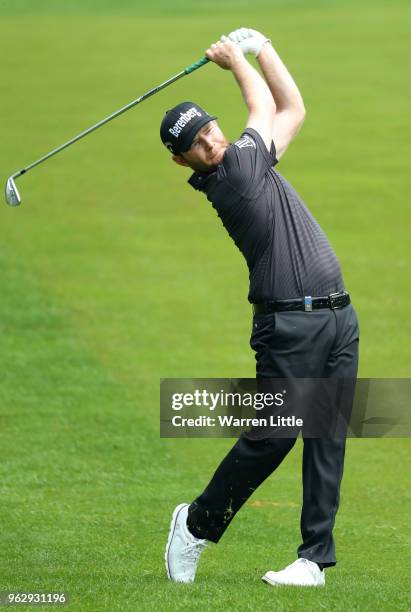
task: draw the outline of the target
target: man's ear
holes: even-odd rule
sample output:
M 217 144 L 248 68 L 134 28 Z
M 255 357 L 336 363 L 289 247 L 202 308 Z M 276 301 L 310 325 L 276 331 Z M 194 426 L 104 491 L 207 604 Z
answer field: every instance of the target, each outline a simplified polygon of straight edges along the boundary
M 186 161 L 183 156 L 176 154 L 178 155 L 173 154 L 172 157 L 173 161 L 179 165 L 183 166 L 188 167 L 189 165 Z

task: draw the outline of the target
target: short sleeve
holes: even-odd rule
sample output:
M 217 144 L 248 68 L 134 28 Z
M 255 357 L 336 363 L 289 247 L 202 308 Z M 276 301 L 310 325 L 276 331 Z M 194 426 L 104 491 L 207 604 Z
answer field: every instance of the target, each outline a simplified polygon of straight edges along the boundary
M 263 139 L 257 131 L 251 128 L 247 128 L 242 134 L 239 140 L 229 146 L 225 153 L 222 162 L 222 170 L 225 179 L 237 193 L 248 198 L 252 198 L 257 197 L 264 184 L 264 178 L 269 169 L 277 163 L 275 146 L 272 141 L 270 151 L 268 151 Z

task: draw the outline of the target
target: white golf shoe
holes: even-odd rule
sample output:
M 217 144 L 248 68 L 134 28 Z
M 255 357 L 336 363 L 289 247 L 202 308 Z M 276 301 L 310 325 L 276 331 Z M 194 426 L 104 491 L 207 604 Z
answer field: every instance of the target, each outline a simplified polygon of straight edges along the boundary
M 325 586 L 325 578 L 324 571 L 321 571 L 317 564 L 305 558 L 299 558 L 293 563 L 289 565 L 284 569 L 278 572 L 268 571 L 262 578 L 263 581 L 273 586 L 287 585 L 302 586 Z
M 196 571 L 201 553 L 208 544 L 208 540 L 195 538 L 189 531 L 187 526 L 188 504 L 183 503 L 177 506 L 173 512 L 167 544 L 165 552 L 165 562 L 168 579 L 174 582 L 189 583 L 194 582 Z

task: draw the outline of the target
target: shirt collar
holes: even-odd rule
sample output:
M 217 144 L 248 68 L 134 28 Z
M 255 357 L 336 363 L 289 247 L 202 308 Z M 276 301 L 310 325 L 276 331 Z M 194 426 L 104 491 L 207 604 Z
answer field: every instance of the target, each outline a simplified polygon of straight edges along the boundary
M 216 171 L 210 172 L 194 172 L 188 180 L 188 183 L 195 189 L 201 191 L 205 191 L 206 187 L 206 183 L 207 183 L 209 178 L 214 175 Z

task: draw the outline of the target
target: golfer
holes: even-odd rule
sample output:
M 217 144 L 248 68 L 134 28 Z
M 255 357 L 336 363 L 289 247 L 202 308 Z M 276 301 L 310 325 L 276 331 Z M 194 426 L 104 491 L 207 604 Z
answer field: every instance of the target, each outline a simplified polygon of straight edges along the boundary
M 250 342 L 256 356 L 257 381 L 279 378 L 355 379 L 357 374 L 359 332 L 357 319 L 344 284 L 339 263 L 324 233 L 292 186 L 274 168 L 297 133 L 305 117 L 303 100 L 295 83 L 268 39 L 260 33 L 248 28 L 240 28 L 210 46 L 205 55 L 222 68 L 232 72 L 242 94 L 248 113 L 245 129 L 234 144 L 228 142 L 215 119 L 194 102 L 184 102 L 166 113 L 161 125 L 161 138 L 176 163 L 195 170 L 188 182 L 195 189 L 204 193 L 212 204 L 229 234 L 245 258 L 249 269 L 250 283 L 248 299 L 253 304 L 253 329 Z M 296 435 L 285 438 L 265 437 L 256 439 L 244 432 L 222 461 L 205 490 L 190 504 L 181 504 L 174 510 L 165 555 L 167 574 L 170 581 L 190 583 L 194 581 L 200 555 L 209 542 L 217 543 L 238 511 L 256 489 L 280 464 L 295 443 Z M 345 449 L 345 437 L 307 437 L 303 435 L 303 500 L 301 516 L 301 542 L 297 551 L 297 560 L 280 571 L 267 571 L 262 580 L 272 585 L 321 586 L 325 584 L 324 568 L 336 565 L 335 547 L 332 533 L 338 507 Z M 263 76 L 244 58 L 248 52 L 256 57 Z M 267 540 L 275 553 L 275 533 L 267 532 Z

